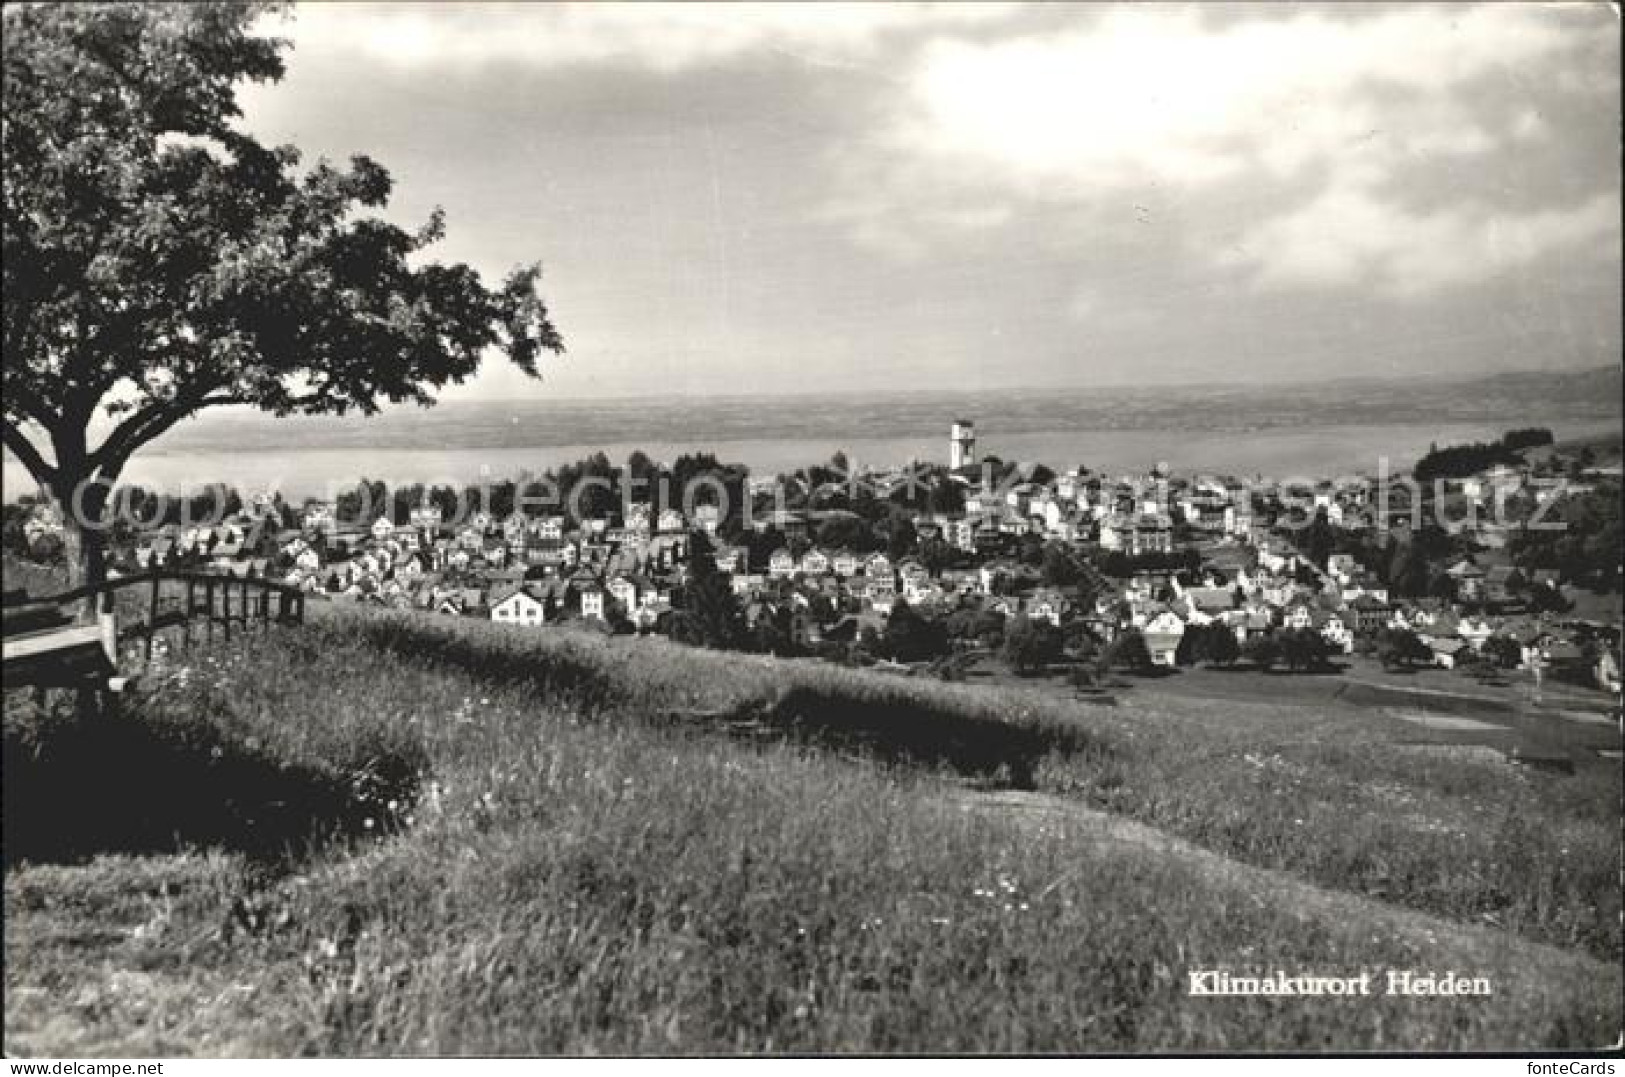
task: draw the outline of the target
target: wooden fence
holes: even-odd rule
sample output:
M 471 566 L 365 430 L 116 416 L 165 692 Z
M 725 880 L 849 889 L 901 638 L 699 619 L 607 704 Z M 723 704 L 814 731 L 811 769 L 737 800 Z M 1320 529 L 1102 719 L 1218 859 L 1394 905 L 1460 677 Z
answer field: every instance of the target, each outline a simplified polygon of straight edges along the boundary
M 266 580 L 171 570 L 158 570 L 110 579 L 54 595 L 37 597 L 9 591 L 4 598 L 4 676 L 7 687 L 110 687 L 115 691 L 123 686 L 118 667 L 124 643 L 140 640 L 143 664 L 151 662 L 156 638 L 167 629 L 179 629 L 184 646 L 190 643 L 195 631 L 210 639 L 219 631 L 229 640 L 234 632 L 303 622 L 305 595 L 296 586 Z M 63 608 L 82 603 L 94 624 L 75 623 Z M 131 606 L 138 611 L 144 603 L 145 618 L 129 616 Z M 120 592 L 136 601 L 119 604 Z

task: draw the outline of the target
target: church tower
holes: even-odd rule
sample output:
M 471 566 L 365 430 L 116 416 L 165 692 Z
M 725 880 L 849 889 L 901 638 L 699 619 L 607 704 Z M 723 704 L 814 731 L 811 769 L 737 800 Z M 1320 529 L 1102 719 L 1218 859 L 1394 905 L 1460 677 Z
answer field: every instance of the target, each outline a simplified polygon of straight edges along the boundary
M 962 419 L 954 420 L 951 428 L 950 451 L 950 467 L 955 470 L 975 463 L 975 434 L 973 421 Z

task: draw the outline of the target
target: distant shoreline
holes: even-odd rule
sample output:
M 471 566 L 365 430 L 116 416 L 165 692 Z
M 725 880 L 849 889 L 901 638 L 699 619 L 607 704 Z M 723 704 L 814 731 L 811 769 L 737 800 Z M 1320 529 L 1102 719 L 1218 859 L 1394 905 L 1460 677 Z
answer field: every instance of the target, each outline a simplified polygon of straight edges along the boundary
M 165 450 L 162 444 L 134 458 L 122 481 L 171 494 L 214 482 L 229 482 L 245 492 L 275 490 L 290 498 L 329 496 L 364 477 L 394 485 L 417 483 L 459 485 L 516 478 L 525 470 L 534 474 L 602 452 L 618 465 L 635 449 L 667 462 L 686 452 L 712 452 L 727 463 L 744 463 L 755 475 L 785 472 L 826 461 L 838 450 L 857 464 L 886 467 L 917 461 L 946 461 L 947 425 L 938 435 L 867 438 L 811 437 L 706 437 L 485 447 L 419 445 L 412 448 L 362 445 L 279 447 L 258 444 L 241 449 Z M 1247 431 L 1162 428 L 1053 430 L 1004 433 L 993 427 L 980 428 L 979 451 L 1022 462 L 1040 462 L 1062 469 L 1078 465 L 1112 473 L 1138 471 L 1161 461 L 1182 473 L 1319 477 L 1374 472 L 1382 455 L 1393 469 L 1406 467 L 1436 442 L 1441 445 L 1495 438 L 1511 427 L 1534 425 L 1551 427 L 1560 442 L 1619 438 L 1619 419 L 1524 416 L 1473 422 L 1305 425 Z M 4 460 L 4 500 L 13 501 L 35 488 L 20 462 Z

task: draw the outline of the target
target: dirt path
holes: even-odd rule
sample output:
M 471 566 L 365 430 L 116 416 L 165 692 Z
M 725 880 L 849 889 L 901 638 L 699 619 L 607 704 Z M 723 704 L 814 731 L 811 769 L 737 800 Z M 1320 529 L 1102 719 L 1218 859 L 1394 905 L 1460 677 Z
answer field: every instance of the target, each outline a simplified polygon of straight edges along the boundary
M 1418 954 L 1436 955 L 1438 969 L 1477 970 L 1509 985 L 1537 982 L 1550 975 L 1562 982 L 1597 984 L 1597 997 L 1620 1000 L 1623 974 L 1616 966 L 1581 953 L 1539 943 L 1502 930 L 1459 923 L 1356 894 L 1324 888 L 1285 872 L 1247 865 L 1151 827 L 1061 796 L 1024 791 L 955 789 L 947 795 L 947 806 L 959 811 L 986 813 L 1075 841 L 1089 848 L 1117 846 L 1150 850 L 1178 860 L 1222 884 L 1248 894 L 1267 895 L 1302 916 L 1332 923 L 1362 923 L 1413 946 Z M 1088 870 L 1089 860 L 1083 860 L 1078 870 Z

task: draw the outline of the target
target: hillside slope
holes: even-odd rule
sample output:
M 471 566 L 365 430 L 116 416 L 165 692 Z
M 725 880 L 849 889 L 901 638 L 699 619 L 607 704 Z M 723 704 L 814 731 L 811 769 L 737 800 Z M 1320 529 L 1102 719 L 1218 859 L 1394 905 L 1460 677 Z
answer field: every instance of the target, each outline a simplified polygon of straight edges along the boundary
M 1606 897 L 1571 855 L 1606 846 L 1618 801 L 1594 803 L 1584 779 L 1564 786 L 1386 750 L 1306 716 L 1254 714 L 1234 725 L 1169 705 L 1094 715 L 1025 697 L 629 641 L 518 633 L 456 621 L 334 612 L 308 627 L 197 654 L 149 684 L 129 728 L 161 732 L 97 761 L 92 737 L 81 746 L 120 836 L 178 831 L 182 852 L 134 851 L 85 828 L 71 864 L 47 854 L 7 866 L 6 1048 L 14 1053 L 466 1053 L 800 1051 L 1480 1050 L 1599 1046 L 1618 1035 L 1621 976 L 1607 957 Z M 1394 969 L 1488 977 L 1491 998 L 1234 999 L 1190 997 L 1187 974 L 1200 969 L 1345 975 Z M 28 821 L 12 809 L 22 764 L 67 741 L 47 722 L 25 744 L 7 700 L 7 840 Z M 351 796 L 297 822 L 341 841 L 293 842 L 284 792 L 340 789 Z M 194 837 L 198 807 L 198 789 L 222 798 L 212 831 Z M 1362 855 L 1374 866 L 1335 887 L 1316 883 Z M 256 786 L 241 780 L 245 760 L 269 764 Z M 268 856 L 267 833 L 284 834 L 285 853 Z M 1537 832 L 1508 831 L 1516 812 Z M 1485 818 L 1487 792 L 1506 813 Z

